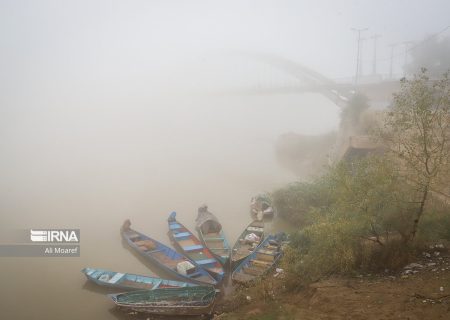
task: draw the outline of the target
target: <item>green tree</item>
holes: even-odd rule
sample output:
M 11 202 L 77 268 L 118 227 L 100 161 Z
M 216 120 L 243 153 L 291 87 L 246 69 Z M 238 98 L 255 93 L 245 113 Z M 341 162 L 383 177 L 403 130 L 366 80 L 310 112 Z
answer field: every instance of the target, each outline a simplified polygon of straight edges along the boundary
M 397 170 L 387 158 L 373 156 L 354 161 L 352 164 L 341 162 L 330 168 L 326 174 L 312 182 L 294 185 L 280 190 L 275 194 L 281 206 L 277 207 L 281 215 L 294 223 L 300 222 L 298 231 L 291 238 L 291 251 L 285 260 L 287 273 L 294 278 L 298 276 L 312 281 L 330 273 L 346 273 L 357 268 L 377 269 L 389 267 L 397 267 L 403 262 L 390 258 L 394 255 L 403 260 L 408 253 L 404 245 L 394 252 L 392 245 L 400 240 L 398 234 L 407 239 L 411 197 L 411 186 L 403 181 Z
M 408 240 L 414 239 L 422 216 L 431 192 L 439 190 L 440 180 L 445 174 L 449 164 L 450 138 L 450 85 L 449 74 L 445 73 L 441 79 L 436 81 L 431 81 L 427 73 L 426 69 L 422 69 L 420 74 L 416 75 L 410 80 L 402 79 L 401 91 L 395 95 L 391 110 L 387 113 L 382 130 L 380 130 L 380 138 L 393 156 L 392 159 L 399 159 L 398 163 L 401 172 L 408 184 L 414 187 L 415 192 L 412 209 L 414 212 L 409 233 Z
M 351 164 L 343 163 L 338 164 L 328 175 L 331 182 L 334 202 L 333 209 L 339 213 L 339 218 L 343 218 L 354 222 L 354 226 L 359 226 L 359 238 L 372 241 L 382 246 L 388 241 L 391 233 L 396 232 L 405 237 L 407 233 L 406 224 L 407 226 L 409 207 L 411 202 L 409 189 L 409 185 L 405 184 L 398 172 L 387 158 L 373 156 L 358 160 Z

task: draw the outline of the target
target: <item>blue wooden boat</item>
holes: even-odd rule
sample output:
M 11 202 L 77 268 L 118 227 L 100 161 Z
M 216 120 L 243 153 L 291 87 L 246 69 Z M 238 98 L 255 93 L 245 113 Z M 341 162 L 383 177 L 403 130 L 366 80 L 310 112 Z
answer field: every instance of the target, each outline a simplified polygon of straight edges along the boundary
M 192 287 L 165 289 L 143 290 L 108 295 L 118 307 L 131 311 L 161 315 L 198 315 L 211 314 L 214 305 L 216 292 L 214 288 L 210 286 L 197 286 Z
M 149 261 L 171 274 L 182 280 L 202 285 L 216 285 L 217 281 L 204 269 L 195 262 L 165 245 L 145 235 L 130 228 L 131 224 L 130 220 L 126 220 L 121 229 L 122 236 L 133 249 Z
M 263 276 L 268 273 L 271 269 L 275 267 L 281 256 L 281 241 L 275 236 L 269 234 L 253 252 L 238 265 L 232 274 L 232 281 L 244 284 L 250 283 L 256 279 Z
M 210 273 L 216 280 L 221 281 L 224 276 L 224 271 L 223 267 L 220 263 L 214 256 L 209 249 L 204 246 L 198 238 L 183 225 L 176 220 L 176 212 L 172 212 L 169 216 L 168 220 L 169 230 L 169 235 L 176 248 L 183 252 L 188 257 Z
M 232 249 L 231 254 L 231 264 L 233 268 L 240 264 L 243 260 L 251 254 L 261 242 L 264 237 L 264 222 L 262 221 L 254 220 L 248 225 L 239 237 Z
M 197 286 L 196 284 L 172 280 L 163 279 L 156 277 L 147 276 L 125 273 L 116 272 L 102 269 L 88 268 L 84 268 L 81 272 L 85 274 L 88 280 L 90 280 L 99 285 L 104 286 L 125 289 L 144 289 L 151 290 L 163 288 L 173 288 Z
M 223 231 L 222 226 L 214 215 L 208 211 L 207 205 L 198 208 L 198 215 L 196 219 L 196 228 L 200 239 L 203 245 L 209 249 L 212 253 L 220 262 L 224 266 L 226 266 L 228 262 L 230 257 L 231 249 Z

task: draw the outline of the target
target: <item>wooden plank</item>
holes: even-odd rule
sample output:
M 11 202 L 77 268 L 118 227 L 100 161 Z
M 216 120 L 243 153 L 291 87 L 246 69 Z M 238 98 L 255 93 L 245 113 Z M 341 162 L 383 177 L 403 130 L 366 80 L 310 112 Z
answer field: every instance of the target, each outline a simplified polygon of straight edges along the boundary
M 271 266 L 273 264 L 271 263 L 266 261 L 258 260 L 251 260 L 252 263 L 255 264 L 263 265 L 267 266 Z
M 261 269 L 249 267 L 243 267 L 243 271 L 246 275 L 247 274 L 255 276 L 259 276 L 263 274 L 263 271 L 262 273 Z
M 274 261 L 274 258 L 276 258 L 272 255 L 263 254 L 257 253 L 256 256 L 256 260 L 266 261 L 270 262 Z

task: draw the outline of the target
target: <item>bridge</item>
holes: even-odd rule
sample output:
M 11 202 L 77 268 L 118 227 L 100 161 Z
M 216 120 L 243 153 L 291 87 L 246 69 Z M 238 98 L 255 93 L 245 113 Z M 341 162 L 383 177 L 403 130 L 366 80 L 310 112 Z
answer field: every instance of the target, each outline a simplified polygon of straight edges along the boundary
M 258 53 L 234 53 L 233 55 L 241 57 L 251 61 L 260 63 L 269 69 L 274 69 L 296 81 L 285 81 L 285 83 L 278 83 L 260 84 L 237 88 L 232 90 L 227 90 L 223 93 L 229 94 L 252 95 L 271 94 L 316 92 L 326 97 L 339 107 L 344 108 L 355 93 L 359 92 L 367 96 L 374 106 L 387 106 L 391 100 L 393 93 L 399 90 L 400 84 L 398 80 L 386 81 L 363 84 L 356 86 L 352 83 L 338 83 L 323 75 L 292 60 L 275 55 Z

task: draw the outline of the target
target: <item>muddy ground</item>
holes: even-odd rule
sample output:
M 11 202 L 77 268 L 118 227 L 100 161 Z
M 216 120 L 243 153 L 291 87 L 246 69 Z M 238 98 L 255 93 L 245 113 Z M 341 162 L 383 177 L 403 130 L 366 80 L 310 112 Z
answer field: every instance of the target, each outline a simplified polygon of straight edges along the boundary
M 351 277 L 332 277 L 313 284 L 307 288 L 296 293 L 281 292 L 277 286 L 282 286 L 280 281 L 275 280 L 274 291 L 274 295 L 262 297 L 261 287 L 244 289 L 240 291 L 238 301 L 228 301 L 219 306 L 215 319 L 227 320 L 242 319 L 300 319 L 304 320 L 331 319 L 364 319 L 368 320 L 397 319 L 421 320 L 426 319 L 450 319 L 450 255 L 437 253 L 432 249 L 417 259 L 414 263 L 395 273 L 386 272 L 378 275 L 358 275 Z M 274 281 L 266 279 L 265 285 Z

